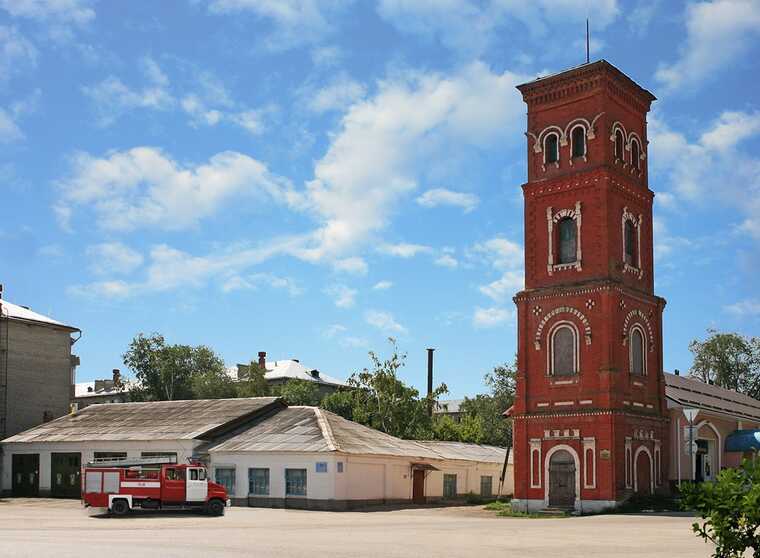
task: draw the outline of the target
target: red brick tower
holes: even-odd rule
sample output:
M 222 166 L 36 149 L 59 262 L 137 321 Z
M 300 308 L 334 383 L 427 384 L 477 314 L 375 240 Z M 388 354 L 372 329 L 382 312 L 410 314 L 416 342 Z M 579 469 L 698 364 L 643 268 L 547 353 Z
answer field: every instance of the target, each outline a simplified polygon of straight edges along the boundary
M 616 505 L 635 492 L 647 494 L 665 489 L 667 456 L 667 420 L 662 363 L 662 314 L 666 301 L 653 293 L 652 192 L 648 187 L 646 115 L 655 97 L 604 59 L 519 86 L 528 108 L 528 182 L 523 186 L 525 218 L 525 290 L 514 296 L 518 314 L 518 373 L 516 401 L 511 413 L 514 419 L 515 474 L 515 508 L 532 510 L 555 506 L 592 511 Z

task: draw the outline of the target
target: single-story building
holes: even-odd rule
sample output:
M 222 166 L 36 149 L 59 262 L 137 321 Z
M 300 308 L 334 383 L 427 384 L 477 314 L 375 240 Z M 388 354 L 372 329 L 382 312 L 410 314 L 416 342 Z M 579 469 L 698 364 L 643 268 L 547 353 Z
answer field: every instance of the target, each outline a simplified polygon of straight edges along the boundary
M 751 456 L 752 450 L 760 447 L 760 402 L 752 397 L 689 377 L 665 373 L 665 391 L 670 417 L 670 460 L 669 475 L 672 486 L 687 480 L 712 481 L 720 470 L 727 467 L 738 467 L 743 457 Z M 695 409 L 699 411 L 693 421 L 694 429 L 692 434 L 694 446 L 689 450 L 689 422 L 684 414 L 683 409 Z
M 378 503 L 422 503 L 462 497 L 470 493 L 489 497 L 497 493 L 506 449 L 470 444 L 402 440 L 314 407 L 287 407 L 280 398 L 257 398 L 110 404 L 94 405 L 2 441 L 4 472 L 1 489 L 7 494 L 31 496 L 44 495 L 79 497 L 79 466 L 95 458 L 174 455 L 180 463 L 192 456 L 203 460 L 216 481 L 226 486 L 235 505 L 276 506 L 327 509 L 341 509 Z M 502 494 L 511 494 L 513 481 L 509 464 Z

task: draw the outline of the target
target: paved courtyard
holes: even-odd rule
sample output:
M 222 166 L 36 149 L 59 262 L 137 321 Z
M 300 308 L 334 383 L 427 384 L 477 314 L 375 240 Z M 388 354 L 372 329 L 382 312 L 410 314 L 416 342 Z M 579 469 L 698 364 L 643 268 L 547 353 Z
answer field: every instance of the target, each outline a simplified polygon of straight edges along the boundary
M 94 517 L 76 501 L 28 499 L 0 500 L 0 556 L 57 557 L 199 557 L 233 556 L 284 557 L 469 557 L 549 556 L 576 557 L 641 557 L 696 558 L 710 556 L 709 548 L 690 532 L 690 517 L 666 515 L 616 515 L 553 519 L 500 518 L 477 507 L 334 513 L 244 508 L 230 508 L 226 516 L 217 518 L 191 514 L 166 514 L 134 515 L 126 518 Z

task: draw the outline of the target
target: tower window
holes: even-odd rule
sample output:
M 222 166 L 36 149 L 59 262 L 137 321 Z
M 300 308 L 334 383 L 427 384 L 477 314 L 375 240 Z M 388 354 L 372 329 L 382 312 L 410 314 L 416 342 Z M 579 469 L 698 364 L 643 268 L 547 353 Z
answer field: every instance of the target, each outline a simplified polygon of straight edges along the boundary
M 639 169 L 640 147 L 638 141 L 634 139 L 631 144 L 631 163 L 633 168 L 637 170 Z
M 551 374 L 557 376 L 563 376 L 574 375 L 577 371 L 577 335 L 575 329 L 569 325 L 565 324 L 555 328 L 551 336 Z
M 545 144 L 545 163 L 555 163 L 559 161 L 559 146 L 558 135 L 554 133 L 546 135 Z
M 640 375 L 645 375 L 645 362 L 644 357 L 645 353 L 644 346 L 644 337 L 641 331 L 638 327 L 634 327 L 631 331 L 630 336 L 630 370 L 631 374 Z
M 580 157 L 584 157 L 586 154 L 586 134 L 585 130 L 582 126 L 578 126 L 573 129 L 571 134 L 572 148 L 572 158 Z
M 632 221 L 626 219 L 624 229 L 625 263 L 631 266 L 637 266 L 636 249 L 636 232 L 635 227 Z
M 618 129 L 615 134 L 615 156 L 616 160 L 622 161 L 624 158 L 624 139 L 622 131 Z
M 576 262 L 577 254 L 577 229 L 575 220 L 570 217 L 563 217 L 558 224 L 559 247 L 558 254 L 558 264 L 564 264 Z

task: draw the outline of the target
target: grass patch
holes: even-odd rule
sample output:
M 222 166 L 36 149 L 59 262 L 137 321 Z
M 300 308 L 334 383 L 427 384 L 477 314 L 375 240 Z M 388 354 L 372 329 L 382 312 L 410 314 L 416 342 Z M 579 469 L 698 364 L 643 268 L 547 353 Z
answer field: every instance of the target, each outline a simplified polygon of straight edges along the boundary
M 509 500 L 499 500 L 486 504 L 484 507 L 485 510 L 496 512 L 497 517 L 529 518 L 536 519 L 549 519 L 567 517 L 565 516 L 549 515 L 545 514 L 514 511 Z

